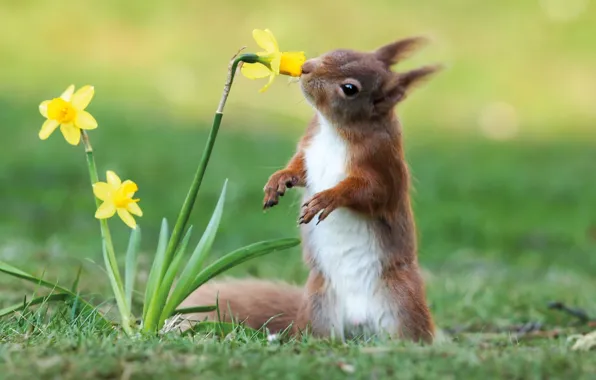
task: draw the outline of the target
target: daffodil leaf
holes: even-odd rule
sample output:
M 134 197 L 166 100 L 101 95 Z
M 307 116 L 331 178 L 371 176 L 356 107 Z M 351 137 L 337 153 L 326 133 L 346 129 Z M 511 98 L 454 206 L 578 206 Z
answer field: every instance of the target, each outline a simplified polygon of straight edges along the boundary
M 134 290 L 134 286 L 138 263 L 138 256 L 141 237 L 141 231 L 139 225 L 134 229 L 132 229 L 126 254 L 125 275 L 125 293 L 126 301 L 130 310 L 132 310 L 132 295 Z
M 145 320 L 153 295 L 158 287 L 159 286 L 161 269 L 164 264 L 166 247 L 168 242 L 168 224 L 165 218 L 162 221 L 156 254 L 152 265 L 146 287 L 143 308 L 143 320 Z
M 73 296 L 69 294 L 63 293 L 59 293 L 57 294 L 52 294 L 40 297 L 35 298 L 29 301 L 21 302 L 17 304 L 1 309 L 0 310 L 0 318 L 18 311 L 26 309 L 27 307 L 42 304 L 48 302 L 66 301 L 73 298 Z
M 152 299 L 150 307 L 147 315 L 146 324 L 148 325 L 148 329 L 151 329 L 156 320 L 158 320 L 157 330 L 160 330 L 166 318 L 161 319 L 161 314 L 164 309 L 167 298 L 171 290 L 171 287 L 178 272 L 181 264 L 186 255 L 186 251 L 192 232 L 192 225 L 188 230 L 180 244 L 175 254 L 174 258 L 167 271 L 156 293 Z
M 238 265 L 247 261 L 273 252 L 282 250 L 296 246 L 300 243 L 300 239 L 290 238 L 283 238 L 281 239 L 271 240 L 252 244 L 236 250 L 222 257 L 211 264 L 201 271 L 195 279 L 192 287 L 185 296 L 187 296 L 202 285 L 214 277 Z
M 119 270 L 113 252 L 109 253 L 108 246 L 112 249 L 111 244 L 108 245 L 105 238 L 104 237 L 102 246 L 106 272 L 108 276 L 122 321 L 121 325 L 126 333 L 130 335 L 131 331 L 128 323 L 130 316 L 130 311 L 126 303 L 122 282 L 119 274 Z
M 200 240 L 192 254 L 175 287 L 161 315 L 161 319 L 165 319 L 171 316 L 176 307 L 180 304 L 189 292 L 195 278 L 200 271 L 202 266 L 212 247 L 220 222 L 223 212 L 225 197 L 227 189 L 227 179 L 222 189 L 219 199 L 208 224 Z

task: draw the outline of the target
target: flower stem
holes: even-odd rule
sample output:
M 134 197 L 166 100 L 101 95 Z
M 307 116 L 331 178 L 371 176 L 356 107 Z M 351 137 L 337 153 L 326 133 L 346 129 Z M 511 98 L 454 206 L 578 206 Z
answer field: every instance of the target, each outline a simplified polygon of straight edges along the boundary
M 223 91 L 222 97 L 215 113 L 211 129 L 200 161 L 192 183 L 180 211 L 169 242 L 166 252 L 166 262 L 169 264 L 185 230 L 207 167 L 215 142 L 223 116 L 224 109 L 234 78 L 236 70 L 240 62 L 255 62 L 258 57 L 256 54 L 242 54 L 235 57 L 230 61 L 227 79 Z
M 125 300 L 122 280 L 119 271 L 109 227 L 106 219 L 100 219 L 100 225 L 103 243 L 103 254 L 104 262 L 116 300 L 122 321 L 122 327 L 127 335 L 132 335 L 131 323 L 131 313 Z M 83 130 L 81 130 L 82 141 L 85 148 L 86 157 L 92 186 L 99 181 L 96 164 L 93 153 L 93 149 L 90 143 L 87 133 Z M 94 196 L 97 208 L 100 204 L 100 200 Z
M 212 153 L 222 119 L 226 102 L 230 92 L 238 65 L 242 62 L 253 63 L 257 62 L 259 57 L 255 54 L 236 54 L 231 60 L 228 67 L 228 72 L 221 99 L 217 109 L 215 113 L 212 125 L 200 162 L 190 187 L 177 218 L 176 222 L 166 249 L 165 258 L 165 263 L 159 276 L 157 288 L 158 290 L 165 275 L 173 259 L 181 239 L 185 232 L 189 218 L 195 203 L 210 157 Z M 148 313 L 147 318 L 144 322 L 144 331 L 155 331 L 159 329 L 159 313 Z M 154 310 L 161 311 L 163 305 L 153 305 L 157 299 L 157 294 L 154 294 L 150 302 L 149 310 Z

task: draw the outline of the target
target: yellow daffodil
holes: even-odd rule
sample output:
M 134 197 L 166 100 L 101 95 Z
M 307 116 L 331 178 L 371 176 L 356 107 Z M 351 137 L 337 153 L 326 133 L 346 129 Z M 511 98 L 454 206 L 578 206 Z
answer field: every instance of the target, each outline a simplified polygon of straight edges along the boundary
M 112 217 L 116 212 L 125 224 L 132 228 L 136 228 L 136 224 L 135 220 L 131 214 L 141 217 L 143 214 L 137 203 L 140 199 L 133 199 L 134 193 L 138 190 L 138 186 L 131 180 L 122 181 L 113 171 L 106 171 L 107 182 L 98 182 L 93 185 L 93 189 L 95 196 L 103 202 L 97 210 L 94 216 L 98 219 L 104 219 Z
M 97 128 L 97 123 L 93 116 L 84 110 L 92 99 L 94 95 L 94 87 L 87 85 L 74 92 L 75 86 L 71 85 L 57 98 L 42 102 L 39 107 L 40 112 L 47 120 L 43 124 L 38 137 L 43 140 L 47 139 L 59 125 L 62 133 L 66 141 L 72 145 L 77 145 L 80 141 L 81 133 L 81 129 L 89 130 Z
M 241 69 L 242 74 L 248 78 L 255 79 L 269 77 L 269 81 L 259 92 L 265 91 L 271 84 L 275 77 L 281 74 L 295 77 L 299 77 L 302 72 L 302 66 L 306 59 L 304 52 L 280 52 L 277 41 L 269 29 L 262 30 L 256 29 L 253 32 L 253 37 L 259 46 L 266 51 L 257 53 L 260 59 L 258 63 L 243 63 Z

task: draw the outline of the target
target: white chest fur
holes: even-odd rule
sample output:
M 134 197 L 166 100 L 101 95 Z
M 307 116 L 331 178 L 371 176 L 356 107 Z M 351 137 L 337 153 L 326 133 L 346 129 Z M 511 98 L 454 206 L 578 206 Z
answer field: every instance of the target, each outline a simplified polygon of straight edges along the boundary
M 346 208 L 340 208 L 331 213 L 324 221 L 317 225 L 317 217 L 305 227 L 305 239 L 315 264 L 325 277 L 329 285 L 326 294 L 327 300 L 331 307 L 324 319 L 332 323 L 328 328 L 343 338 L 357 335 L 384 332 L 394 334 L 398 328 L 397 317 L 387 301 L 385 290 L 380 282 L 381 268 L 380 259 L 382 252 L 369 219 Z M 333 126 L 319 115 L 320 126 L 319 130 L 305 150 L 305 158 L 307 175 L 306 198 L 334 186 L 347 177 L 348 152 L 346 143 Z

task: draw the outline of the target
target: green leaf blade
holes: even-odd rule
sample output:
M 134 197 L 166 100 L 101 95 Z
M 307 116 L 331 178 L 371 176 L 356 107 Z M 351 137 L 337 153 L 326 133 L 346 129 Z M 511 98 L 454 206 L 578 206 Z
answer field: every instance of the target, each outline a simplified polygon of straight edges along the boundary
M 195 279 L 192 288 L 185 296 L 185 298 L 196 289 L 214 277 L 238 265 L 247 261 L 273 252 L 287 249 L 295 246 L 299 244 L 301 240 L 294 238 L 283 238 L 280 239 L 265 241 L 252 244 L 236 250 L 222 257 L 211 264 L 201 271 Z
M 186 255 L 186 249 L 189 243 L 190 238 L 192 234 L 192 225 L 185 235 L 176 252 L 174 258 L 167 271 L 159 287 L 153 297 L 148 312 L 146 321 L 149 329 L 152 330 L 155 323 L 157 322 L 155 329 L 159 331 L 163 324 L 166 318 L 161 318 L 162 311 L 164 310 L 165 304 L 172 285 L 178 272 L 182 262 Z
M 138 257 L 141 238 L 141 231 L 139 226 L 131 231 L 129 242 L 126 254 L 125 275 L 125 297 L 130 311 L 132 311 L 132 296 L 134 289 L 134 285 L 138 264 Z
M 171 294 L 162 314 L 162 318 L 167 318 L 171 316 L 174 310 L 183 300 L 188 288 L 191 287 L 197 274 L 198 274 L 207 256 L 210 251 L 216 236 L 222 216 L 227 190 L 227 179 L 224 184 L 217 203 L 209 222 L 200 240 L 192 254 L 175 287 Z
M 165 260 L 165 253 L 168 240 L 168 226 L 167 221 L 164 217 L 162 221 L 156 254 L 151 268 L 146 286 L 143 308 L 143 320 L 146 319 L 152 297 L 159 285 L 160 280 L 159 277 L 159 273 L 161 273 L 161 268 Z

